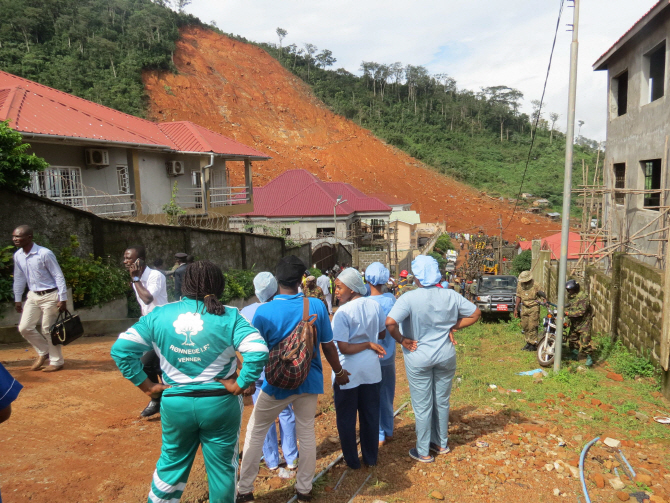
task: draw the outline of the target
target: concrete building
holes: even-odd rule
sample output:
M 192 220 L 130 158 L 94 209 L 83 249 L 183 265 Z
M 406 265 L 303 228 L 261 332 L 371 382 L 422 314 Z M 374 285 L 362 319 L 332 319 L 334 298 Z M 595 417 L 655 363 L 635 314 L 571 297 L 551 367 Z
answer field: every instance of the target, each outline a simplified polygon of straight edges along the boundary
M 204 217 L 225 216 L 253 210 L 251 161 L 269 159 L 266 155 L 231 139 L 190 122 L 157 123 L 131 116 L 28 80 L 0 71 L 0 121 L 8 120 L 11 128 L 19 132 L 31 146 L 31 151 L 49 162 L 49 168 L 33 176 L 30 192 L 105 217 L 140 219 L 152 216 L 151 221 L 157 223 L 172 223 L 193 216 Z M 230 169 L 238 169 L 244 172 L 246 182 L 241 186 L 230 186 Z M 175 182 L 177 186 L 176 209 L 164 208 L 170 202 Z
M 666 224 L 665 209 L 668 205 L 667 192 L 661 190 L 668 188 L 668 138 L 670 134 L 670 102 L 668 98 L 668 46 L 670 42 L 670 4 L 664 0 L 657 3 L 639 20 L 606 52 L 593 65 L 594 70 L 608 72 L 608 96 L 607 146 L 604 168 L 604 181 L 607 189 L 615 189 L 614 197 L 606 195 L 604 199 L 603 220 L 611 223 L 612 238 L 624 243 L 630 240 L 630 245 L 626 249 L 651 265 L 659 265 L 658 259 L 660 231 Z

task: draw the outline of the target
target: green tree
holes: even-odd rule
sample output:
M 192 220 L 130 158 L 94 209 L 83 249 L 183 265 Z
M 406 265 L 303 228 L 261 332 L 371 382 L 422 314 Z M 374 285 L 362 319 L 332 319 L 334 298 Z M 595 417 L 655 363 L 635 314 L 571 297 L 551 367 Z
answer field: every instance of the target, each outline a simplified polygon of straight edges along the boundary
M 512 261 L 512 265 L 511 274 L 518 276 L 522 272 L 531 270 L 532 264 L 532 254 L 531 250 L 526 250 L 514 257 Z
M 9 121 L 2 121 L 0 124 L 0 188 L 12 190 L 23 190 L 29 187 L 32 173 L 42 171 L 48 166 L 47 162 L 34 154 L 28 154 L 27 151 L 31 145 L 22 142 L 21 134 L 9 127 Z

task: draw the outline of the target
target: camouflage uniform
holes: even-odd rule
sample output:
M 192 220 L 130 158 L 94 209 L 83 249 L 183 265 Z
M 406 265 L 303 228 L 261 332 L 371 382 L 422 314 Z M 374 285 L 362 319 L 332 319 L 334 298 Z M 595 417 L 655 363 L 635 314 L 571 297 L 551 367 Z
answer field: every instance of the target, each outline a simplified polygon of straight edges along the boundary
M 591 307 L 589 297 L 587 292 L 582 291 L 574 295 L 567 294 L 569 302 L 565 309 L 566 315 L 570 320 L 569 343 L 570 350 L 579 350 L 586 354 L 592 354 L 595 349 L 592 344 L 591 339 L 591 323 L 593 315 L 593 311 Z
M 414 283 L 413 278 L 411 279 L 407 278 L 402 280 L 398 283 L 397 296 L 398 297 L 399 297 L 403 294 L 409 291 L 415 290 L 417 288 L 415 284 Z
M 539 286 L 532 281 L 526 289 L 522 286 L 528 283 L 519 282 L 517 286 L 516 296 L 520 299 L 522 307 L 521 312 L 521 322 L 522 330 L 526 343 L 536 345 L 537 343 L 540 310 L 540 306 L 537 299 L 538 299 Z
M 328 309 L 328 305 L 324 294 L 322 289 L 315 285 L 312 288 L 305 286 L 303 290 L 303 294 L 307 297 L 314 297 L 319 299 L 323 301 L 326 306 L 326 309 Z

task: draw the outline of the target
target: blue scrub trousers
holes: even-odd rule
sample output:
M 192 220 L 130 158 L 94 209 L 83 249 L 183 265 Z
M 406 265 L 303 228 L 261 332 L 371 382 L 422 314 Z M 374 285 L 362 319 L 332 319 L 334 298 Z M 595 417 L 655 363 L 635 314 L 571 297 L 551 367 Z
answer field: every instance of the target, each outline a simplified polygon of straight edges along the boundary
M 292 468 L 297 467 L 298 449 L 296 440 L 295 423 L 295 417 L 291 403 L 278 416 L 283 455 L 288 466 Z M 279 466 L 280 463 L 278 441 L 276 425 L 273 423 L 270 427 L 264 441 L 263 448 L 263 455 L 267 467 L 273 469 Z M 256 390 L 252 397 L 254 405 L 256 403 L 264 381 L 256 381 Z
M 406 375 L 409 385 L 413 410 L 415 415 L 415 427 L 417 438 L 416 448 L 420 456 L 428 456 L 431 443 L 446 449 L 448 440 L 448 430 L 451 388 L 456 369 L 456 354 L 449 359 L 429 367 L 415 367 L 408 365 L 405 358 Z
M 393 408 L 394 400 L 396 379 L 395 370 L 395 363 L 394 359 L 390 359 L 388 363 L 382 361 L 381 368 L 382 377 L 380 391 L 380 409 L 379 432 L 379 442 L 383 441 L 387 438 L 393 437 L 394 423 Z

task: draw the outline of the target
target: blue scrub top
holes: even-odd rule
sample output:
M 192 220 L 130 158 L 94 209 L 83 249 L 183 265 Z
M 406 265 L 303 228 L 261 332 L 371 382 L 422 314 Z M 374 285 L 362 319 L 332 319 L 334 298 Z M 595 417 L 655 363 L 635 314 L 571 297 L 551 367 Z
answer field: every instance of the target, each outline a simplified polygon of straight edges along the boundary
M 302 319 L 303 311 L 303 293 L 291 296 L 280 294 L 275 296 L 272 301 L 261 305 L 257 308 L 252 324 L 257 329 L 265 340 L 270 351 L 291 333 Z M 317 314 L 315 325 L 317 332 L 317 343 L 309 372 L 305 381 L 296 390 L 289 390 L 276 387 L 265 382 L 261 390 L 279 400 L 286 398 L 292 395 L 304 393 L 323 394 L 324 390 L 323 372 L 319 347 L 323 343 L 332 342 L 333 335 L 329 317 L 324 302 L 317 298 L 309 297 L 310 315 Z
M 390 365 L 395 361 L 396 347 L 396 342 L 387 330 L 385 338 L 378 341 L 378 342 L 386 351 L 386 355 L 380 360 L 381 366 Z M 390 293 L 385 293 L 385 294 L 374 296 L 370 296 L 369 298 L 378 302 L 381 306 L 385 316 L 387 316 L 396 302 L 395 296 Z
M 23 387 L 5 368 L 1 363 L 0 365 L 0 410 L 8 407 L 14 401 L 15 401 Z
M 388 316 L 401 325 L 403 336 L 418 341 L 418 347 L 413 353 L 403 347 L 405 362 L 413 367 L 430 367 L 445 361 L 455 356 L 455 349 L 449 338 L 449 332 L 459 318 L 468 317 L 476 311 L 477 307 L 452 289 L 443 289 L 434 286 L 415 289 L 404 294 L 396 301 Z

